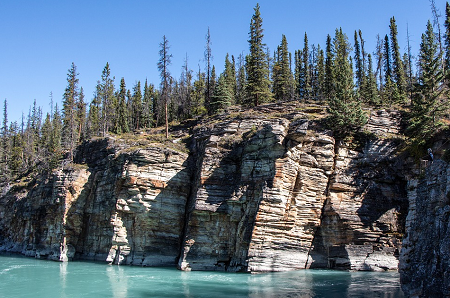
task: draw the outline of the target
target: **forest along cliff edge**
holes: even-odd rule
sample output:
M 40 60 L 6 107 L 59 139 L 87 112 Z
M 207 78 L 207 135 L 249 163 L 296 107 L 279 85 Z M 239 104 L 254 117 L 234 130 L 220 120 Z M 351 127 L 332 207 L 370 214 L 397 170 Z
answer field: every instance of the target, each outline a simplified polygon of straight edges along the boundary
M 217 270 L 253 272 L 280 271 L 310 268 L 328 268 L 362 270 L 396 270 L 408 209 L 406 169 L 398 153 L 400 116 L 396 111 L 373 111 L 362 135 L 350 142 L 338 141 L 315 120 L 309 120 L 325 113 L 322 107 L 304 109 L 293 103 L 281 105 L 266 105 L 244 111 L 235 111 L 200 122 L 195 126 L 174 128 L 171 135 L 181 136 L 174 143 L 189 135 L 188 150 L 180 150 L 180 146 L 147 142 L 134 144 L 118 138 L 97 139 L 83 144 L 76 151 L 75 164 L 56 170 L 50 175 L 24 179 L 4 190 L 0 200 L 0 250 L 16 252 L 35 257 L 64 261 L 75 259 L 103 260 L 110 263 L 150 266 L 177 266 L 183 270 Z M 151 135 L 144 134 L 140 137 L 150 139 Z

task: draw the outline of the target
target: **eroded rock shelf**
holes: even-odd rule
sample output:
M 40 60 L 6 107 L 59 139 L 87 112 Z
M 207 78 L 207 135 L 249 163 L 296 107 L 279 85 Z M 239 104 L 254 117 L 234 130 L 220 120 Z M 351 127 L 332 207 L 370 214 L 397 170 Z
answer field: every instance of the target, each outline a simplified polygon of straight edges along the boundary
M 35 257 L 64 261 L 75 259 L 99 260 L 115 264 L 127 264 L 143 266 L 177 266 L 182 270 L 218 270 L 252 272 L 281 271 L 311 268 L 327 268 L 361 270 L 397 270 L 408 209 L 407 170 L 398 152 L 399 113 L 394 111 L 373 111 L 366 127 L 369 137 L 353 143 L 338 141 L 316 121 L 295 107 L 287 106 L 276 116 L 264 110 L 271 110 L 270 106 L 257 108 L 252 113 L 224 116 L 190 128 L 189 153 L 158 144 L 132 148 L 119 139 L 109 138 L 92 141 L 78 147 L 74 167 L 56 170 L 52 175 L 39 177 L 25 186 L 15 185 L 0 200 L 0 250 L 16 252 Z

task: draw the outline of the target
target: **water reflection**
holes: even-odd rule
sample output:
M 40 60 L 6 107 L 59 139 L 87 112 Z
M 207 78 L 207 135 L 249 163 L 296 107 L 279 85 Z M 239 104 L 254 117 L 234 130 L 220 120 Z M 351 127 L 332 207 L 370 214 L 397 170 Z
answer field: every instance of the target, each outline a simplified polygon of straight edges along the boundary
M 59 264 L 59 276 L 61 288 L 61 293 L 60 297 L 63 298 L 67 297 L 66 296 L 67 279 L 67 275 L 68 271 L 67 272 L 68 263 L 66 262 L 62 262 L 60 263 Z
M 106 273 L 108 277 L 111 287 L 112 293 L 112 297 L 117 298 L 127 298 L 128 296 L 128 277 L 123 267 L 121 266 L 113 266 L 110 265 L 106 266 Z
M 60 263 L 21 258 L 2 257 L 0 254 L 0 297 L 16 298 L 29 296 L 33 288 L 33 298 L 90 297 L 140 298 L 145 297 L 203 297 L 207 298 L 236 297 L 301 297 L 325 297 L 329 298 L 340 297 L 350 297 L 354 298 L 365 297 L 404 297 L 400 289 L 399 276 L 398 272 L 348 272 L 324 270 L 309 270 L 260 274 L 248 274 L 213 272 L 185 272 L 179 271 L 174 268 L 148 268 L 124 266 L 109 266 L 104 264 L 80 262 Z

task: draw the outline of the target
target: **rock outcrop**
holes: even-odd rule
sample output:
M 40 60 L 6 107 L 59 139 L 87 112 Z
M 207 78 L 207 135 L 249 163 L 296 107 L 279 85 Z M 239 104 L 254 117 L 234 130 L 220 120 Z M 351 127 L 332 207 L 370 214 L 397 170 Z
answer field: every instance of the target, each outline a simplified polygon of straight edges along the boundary
M 409 211 L 406 222 L 406 237 L 403 242 L 399 266 L 403 292 L 410 297 L 450 297 L 450 169 L 449 164 L 439 159 L 425 165 L 418 174 L 417 179 L 411 179 L 408 184 Z
M 101 139 L 84 144 L 78 148 L 74 165 L 22 185 L 16 185 L 0 198 L 0 250 L 19 252 L 27 255 L 64 261 L 75 258 L 107 261 L 111 263 L 150 266 L 177 265 L 181 270 L 217 270 L 263 272 L 315 268 L 329 268 L 363 270 L 380 270 L 397 269 L 408 205 L 404 164 L 398 154 L 399 113 L 389 111 L 372 112 L 365 134 L 350 142 L 337 140 L 316 121 L 309 119 L 325 112 L 321 106 L 305 110 L 296 104 L 262 106 L 249 111 L 237 111 L 202 122 L 190 128 L 189 150 L 185 151 L 158 144 L 131 146 L 118 139 Z

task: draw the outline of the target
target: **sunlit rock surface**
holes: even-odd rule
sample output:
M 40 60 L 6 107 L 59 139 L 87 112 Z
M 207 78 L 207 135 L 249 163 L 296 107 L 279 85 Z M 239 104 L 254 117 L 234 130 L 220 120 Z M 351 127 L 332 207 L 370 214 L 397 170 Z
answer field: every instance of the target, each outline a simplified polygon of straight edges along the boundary
M 397 269 L 408 204 L 404 163 L 398 153 L 399 113 L 390 111 L 372 112 L 365 134 L 354 140 L 337 140 L 314 119 L 325 115 L 324 107 L 305 107 L 292 103 L 278 105 L 272 104 L 245 111 L 237 111 L 200 121 L 188 128 L 190 137 L 185 151 L 161 144 L 131 146 L 117 138 L 100 139 L 83 144 L 78 148 L 74 165 L 56 171 L 51 175 L 15 185 L 0 198 L 0 250 L 18 252 L 26 255 L 63 261 L 74 259 L 102 260 L 109 263 L 148 266 L 177 266 L 183 270 L 216 270 L 261 272 L 316 268 L 327 268 L 361 270 L 382 270 Z M 181 134 L 174 128 L 172 135 Z

